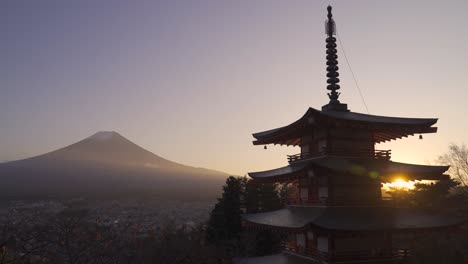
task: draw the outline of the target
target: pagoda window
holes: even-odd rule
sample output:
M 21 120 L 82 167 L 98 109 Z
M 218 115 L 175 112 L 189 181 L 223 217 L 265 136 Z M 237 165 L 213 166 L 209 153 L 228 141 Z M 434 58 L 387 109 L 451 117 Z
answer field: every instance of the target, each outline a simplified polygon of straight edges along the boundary
M 309 201 L 313 201 L 315 202 L 319 200 L 319 196 L 318 191 L 319 189 L 317 185 L 311 185 L 309 188 Z
M 329 252 L 329 244 L 328 237 L 322 236 L 318 236 L 317 239 L 317 249 L 320 251 L 325 252 Z
M 319 152 L 325 150 L 323 149 L 327 148 L 327 141 L 325 140 L 320 140 L 317 142 L 318 150 Z
M 300 192 L 298 180 L 296 180 L 288 184 L 288 191 L 289 189 L 288 196 L 288 204 L 296 204 L 299 202 L 300 196 Z
M 297 233 L 299 234 L 296 234 L 296 243 L 298 248 L 304 249 L 306 246 L 306 238 L 305 234 L 301 233 Z
M 312 231 L 308 231 L 306 232 L 307 244 L 307 249 L 306 254 L 312 254 L 314 253 L 316 249 L 315 236 L 313 232 Z
M 310 153 L 310 145 L 308 144 L 304 144 L 306 145 L 301 145 L 301 153 Z
M 325 203 L 328 198 L 328 187 L 319 187 L 318 192 L 318 196 L 320 201 Z
M 289 234 L 287 239 L 287 243 L 286 247 L 288 250 L 295 251 L 297 250 L 297 243 L 296 238 L 294 234 Z
M 308 188 L 304 188 L 304 187 L 300 189 L 300 197 L 302 201 L 308 201 L 309 199 L 309 190 Z
M 310 203 L 319 201 L 319 197 L 318 192 L 319 187 L 317 178 L 313 177 L 303 177 L 299 179 L 299 192 L 298 196 L 301 202 Z

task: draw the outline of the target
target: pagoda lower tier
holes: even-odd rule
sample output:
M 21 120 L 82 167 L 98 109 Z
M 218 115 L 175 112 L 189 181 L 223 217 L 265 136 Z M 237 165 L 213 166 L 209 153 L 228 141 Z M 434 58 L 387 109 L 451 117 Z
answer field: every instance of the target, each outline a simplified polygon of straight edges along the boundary
M 275 169 L 257 172 L 251 172 L 247 174 L 258 182 L 280 182 L 307 176 L 313 176 L 320 173 L 325 174 L 331 172 L 343 174 L 348 174 L 352 177 L 359 176 L 367 177 L 384 182 L 392 182 L 397 178 L 401 178 L 405 180 L 439 180 L 449 177 L 442 174 L 448 170 L 449 166 L 442 166 L 422 165 L 402 163 L 383 159 L 354 157 L 336 156 L 328 156 L 323 156 L 306 159 L 296 162 L 290 163 L 289 165 Z
M 338 156 L 320 156 L 292 162 L 287 166 L 267 171 L 248 173 L 255 183 L 278 182 L 288 185 L 288 207 L 276 211 L 242 215 L 246 228 L 274 230 L 288 235 L 283 244 L 284 252 L 275 258 L 286 263 L 324 263 L 328 264 L 349 263 L 376 263 L 384 264 L 397 263 L 408 256 L 410 246 L 394 245 L 393 238 L 398 234 L 405 233 L 410 234 L 422 232 L 445 231 L 452 228 L 456 229 L 465 220 L 412 208 L 397 208 L 382 196 L 382 183 L 391 182 L 396 179 L 409 180 L 426 180 L 441 181 L 448 180 L 449 176 L 444 174 L 447 170 L 448 166 L 435 166 L 419 165 L 394 162 L 387 159 Z M 262 263 L 268 259 L 254 258 L 241 263 Z M 297 256 L 305 259 L 299 261 Z
M 434 229 L 451 226 L 456 226 L 464 221 L 460 218 L 434 214 L 420 209 L 408 208 L 400 208 L 381 206 L 287 206 L 286 208 L 274 211 L 250 214 L 245 214 L 242 216 L 247 225 L 253 224 L 260 228 L 267 228 L 284 229 L 288 231 L 303 231 L 316 228 L 322 230 L 345 231 L 384 231 L 426 229 Z
M 233 264 L 305 264 L 318 263 L 310 258 L 302 256 L 293 252 L 284 252 L 278 254 L 266 256 L 257 257 L 243 258 L 237 258 L 233 259 Z
M 449 176 L 444 174 L 448 166 L 432 166 L 408 164 L 379 159 L 348 157 L 324 156 L 292 163 L 284 167 L 266 171 L 249 173 L 256 183 L 276 182 L 288 185 L 289 194 L 288 199 L 288 205 L 320 205 L 324 206 L 349 205 L 355 206 L 360 205 L 373 206 L 388 205 L 391 200 L 389 196 L 382 192 L 382 184 L 398 180 L 426 180 L 439 181 L 450 180 Z
M 348 263 L 397 263 L 409 255 L 409 245 L 396 245 L 393 240 L 399 234 L 412 234 L 420 232 L 432 232 L 440 230 L 446 231 L 451 228 L 455 230 L 465 219 L 443 215 L 436 215 L 421 210 L 387 207 L 380 207 L 364 206 L 360 207 L 348 206 L 290 206 L 276 211 L 242 215 L 245 227 L 253 229 L 268 229 L 284 233 L 288 237 L 283 243 L 284 255 L 275 255 L 278 260 L 290 259 L 286 263 L 325 263 L 329 264 Z M 262 258 L 246 259 L 239 263 L 267 263 Z M 302 257 L 301 261 L 297 260 L 297 256 Z

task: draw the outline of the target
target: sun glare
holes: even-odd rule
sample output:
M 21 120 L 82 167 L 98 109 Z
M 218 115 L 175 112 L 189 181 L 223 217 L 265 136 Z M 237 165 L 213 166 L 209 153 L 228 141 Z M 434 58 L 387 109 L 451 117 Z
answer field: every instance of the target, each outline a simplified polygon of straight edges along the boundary
M 402 179 L 396 179 L 396 180 L 392 182 L 387 184 L 387 187 L 391 187 L 399 189 L 408 189 L 408 190 L 416 188 L 414 186 L 415 182 L 410 181 L 406 181 Z

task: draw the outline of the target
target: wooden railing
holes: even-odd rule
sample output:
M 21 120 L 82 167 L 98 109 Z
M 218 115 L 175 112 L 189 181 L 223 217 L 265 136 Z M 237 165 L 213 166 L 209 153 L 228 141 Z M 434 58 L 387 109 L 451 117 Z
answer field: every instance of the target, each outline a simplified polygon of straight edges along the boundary
M 365 261 L 371 263 L 374 261 L 378 262 L 379 261 L 391 259 L 403 259 L 409 257 L 410 253 L 408 249 L 377 250 L 344 251 L 340 251 L 329 253 L 310 248 L 306 248 L 299 246 L 292 246 L 285 242 L 281 245 L 283 245 L 283 250 L 308 257 L 311 257 L 317 260 L 324 261 L 332 261 L 332 263 L 345 263 L 349 261 Z
M 289 163 L 301 160 L 315 157 L 326 156 L 332 156 L 355 157 L 368 157 L 372 158 L 389 160 L 391 157 L 391 150 L 379 150 L 357 149 L 333 148 L 323 148 L 322 150 L 314 153 L 308 152 L 304 152 L 297 154 L 292 155 L 288 155 L 288 159 Z
M 287 200 L 287 204 L 290 205 L 322 205 L 326 204 L 326 200 L 325 199 L 319 200 L 305 200 L 297 198 L 290 198 Z
M 288 242 L 283 242 L 282 245 L 284 251 L 290 252 L 301 255 L 309 257 L 312 257 L 317 260 L 321 260 L 326 261 L 324 260 L 329 260 L 329 255 L 327 252 L 323 252 L 316 249 L 309 248 L 305 248 L 300 246 L 292 246 L 287 243 Z
M 356 200 L 341 198 L 342 199 L 336 198 L 333 199 L 324 197 L 318 200 L 306 200 L 295 197 L 290 197 L 286 200 L 287 205 L 315 206 L 320 205 L 336 205 L 345 206 L 343 205 L 351 206 L 355 206 L 359 205 L 366 206 L 395 206 L 395 200 L 391 197 L 383 197 L 380 199 L 375 199 L 371 200 L 367 198 L 364 198 Z
M 335 263 L 339 263 L 340 261 L 359 260 L 372 260 L 395 259 L 401 259 L 405 258 L 409 256 L 409 249 L 395 249 L 393 250 L 375 250 L 349 251 L 337 252 L 331 255 L 331 259 L 335 261 Z

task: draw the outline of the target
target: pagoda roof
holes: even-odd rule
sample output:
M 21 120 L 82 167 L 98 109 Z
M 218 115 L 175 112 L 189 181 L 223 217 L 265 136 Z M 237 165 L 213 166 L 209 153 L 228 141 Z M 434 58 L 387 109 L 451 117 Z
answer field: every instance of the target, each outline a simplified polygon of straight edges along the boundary
M 251 257 L 237 258 L 233 259 L 233 264 L 310 264 L 312 259 L 307 257 L 283 252 L 283 253 L 265 256 L 255 257 Z
M 263 171 L 255 172 L 249 172 L 248 174 L 251 178 L 258 179 L 263 179 L 275 177 L 283 177 L 281 176 L 289 177 L 293 176 L 295 173 L 303 171 L 305 168 L 310 167 L 310 163 L 306 162 L 296 162 L 298 163 L 293 163 L 287 166 L 282 167 L 275 169 Z
M 293 177 L 306 169 L 316 167 L 328 169 L 337 172 L 354 174 L 359 176 L 364 175 L 370 175 L 379 176 L 381 179 L 391 181 L 393 176 L 397 175 L 408 180 L 440 180 L 441 176 L 449 169 L 449 166 L 442 166 L 422 165 L 402 163 L 381 159 L 343 157 L 323 156 L 293 163 L 287 166 L 271 170 L 247 173 L 252 179 L 263 180 L 277 178 L 288 178 Z
M 254 139 L 255 137 L 254 145 L 273 144 L 296 145 L 300 145 L 301 137 L 305 128 L 312 126 L 335 126 L 366 129 L 372 131 L 375 142 L 377 143 L 405 137 L 416 134 L 429 133 L 435 133 L 438 127 L 431 127 L 437 122 L 438 118 L 413 118 L 393 117 L 372 115 L 346 111 L 327 110 L 323 111 L 317 110 L 313 108 L 309 108 L 306 112 L 300 119 L 289 125 L 253 134 Z
M 298 229 L 302 229 L 306 228 L 310 225 L 329 230 L 356 231 L 404 230 L 419 229 L 430 229 L 454 226 L 464 223 L 466 219 L 452 217 L 448 217 L 444 215 L 434 215 L 419 209 L 384 207 L 323 207 L 325 206 L 307 207 L 291 206 L 284 209 L 269 212 L 252 214 L 244 214 L 241 218 L 250 223 L 277 228 Z

